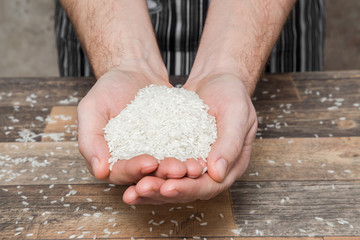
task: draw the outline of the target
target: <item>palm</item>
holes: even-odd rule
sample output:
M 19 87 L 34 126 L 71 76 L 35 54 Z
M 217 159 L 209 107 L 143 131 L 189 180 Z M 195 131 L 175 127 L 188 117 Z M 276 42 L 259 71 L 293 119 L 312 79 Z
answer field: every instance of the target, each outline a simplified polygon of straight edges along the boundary
M 200 177 L 195 179 L 186 177 L 179 179 L 170 179 L 166 180 L 150 176 L 145 177 L 138 182 L 136 186 L 132 186 L 128 188 L 124 195 L 125 202 L 133 204 L 146 203 L 156 204 L 170 202 L 187 202 L 199 199 L 208 199 L 218 194 L 227 188 L 239 177 L 245 172 L 249 162 L 252 143 L 256 133 L 257 125 L 256 114 L 248 94 L 242 82 L 236 77 L 229 75 L 224 76 L 217 76 L 199 81 L 188 81 L 184 88 L 197 92 L 199 95 L 210 108 L 209 112 L 217 118 L 218 138 L 214 143 L 207 159 L 208 172 Z M 226 174 L 219 174 L 216 162 L 219 158 L 225 158 L 228 164 Z
M 117 71 L 110 71 L 101 77 L 81 102 L 78 109 L 79 123 L 79 147 L 80 151 L 85 158 L 89 169 L 97 178 L 117 184 L 128 184 L 139 180 L 140 178 L 156 169 L 158 165 L 157 160 L 149 156 L 140 156 L 128 161 L 119 161 L 110 173 L 107 161 L 110 156 L 104 137 L 104 133 L 103 129 L 109 120 L 119 114 L 134 98 L 139 89 L 151 84 L 166 85 L 170 85 L 166 80 L 158 79 L 133 72 Z M 93 160 L 95 155 L 100 164 L 96 165 Z
M 254 137 L 257 125 L 256 114 L 247 92 L 244 87 L 242 82 L 238 78 L 231 76 L 221 76 L 203 80 L 204 84 L 200 84 L 185 86 L 199 94 L 199 95 L 209 107 L 210 114 L 212 114 L 217 118 L 218 138 L 214 144 L 208 158 L 208 171 L 211 177 L 218 182 L 224 179 L 217 174 L 215 165 L 211 166 L 215 161 L 221 157 L 228 159 L 234 159 L 233 171 L 228 173 L 233 175 L 227 177 L 226 180 L 232 182 L 243 174 L 247 168 L 250 157 L 252 141 Z

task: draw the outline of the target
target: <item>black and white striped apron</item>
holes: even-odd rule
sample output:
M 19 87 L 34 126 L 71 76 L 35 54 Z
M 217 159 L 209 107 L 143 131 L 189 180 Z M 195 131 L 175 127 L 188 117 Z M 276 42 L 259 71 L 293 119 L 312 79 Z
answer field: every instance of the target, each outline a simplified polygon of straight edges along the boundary
M 206 15 L 210 0 L 148 0 L 148 7 L 162 57 L 170 75 L 188 75 L 192 67 L 206 17 Z M 270 58 L 265 70 L 272 73 L 304 71 L 321 71 L 323 63 L 323 55 L 325 31 L 325 11 L 324 0 L 298 0 L 289 16 L 287 21 L 275 46 L 272 51 Z M 89 62 L 77 39 L 75 32 L 64 10 L 56 0 L 55 17 L 55 31 L 58 54 L 58 59 L 60 74 L 62 76 L 93 76 Z

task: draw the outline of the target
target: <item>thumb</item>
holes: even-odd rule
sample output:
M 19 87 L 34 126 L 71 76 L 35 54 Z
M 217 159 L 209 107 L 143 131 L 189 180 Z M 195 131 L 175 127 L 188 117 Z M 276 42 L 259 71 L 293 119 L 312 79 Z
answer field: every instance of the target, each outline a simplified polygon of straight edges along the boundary
M 250 133 L 249 129 L 253 132 L 252 125 L 255 126 L 255 134 L 256 132 L 256 124 L 252 124 L 248 116 L 249 111 L 235 104 L 230 104 L 233 106 L 227 106 L 226 110 L 221 111 L 217 119 L 218 137 L 216 141 L 212 146 L 212 149 L 207 159 L 208 173 L 212 179 L 218 182 L 222 182 L 226 177 L 230 170 L 239 158 L 244 144 L 252 143 L 253 138 Z
M 107 123 L 98 120 L 102 119 L 92 108 L 86 107 L 84 102 L 80 102 L 78 109 L 78 138 L 79 150 L 85 159 L 87 167 L 92 174 L 98 179 L 103 179 L 108 177 L 110 173 L 108 160 L 110 156 L 106 141 L 105 141 L 102 128 Z
M 109 156 L 107 145 L 103 137 L 104 136 L 92 135 L 92 136 L 81 134 L 79 132 L 79 150 L 85 159 L 88 168 L 91 173 L 98 179 L 104 179 L 108 177 L 110 173 L 108 161 L 110 154 Z
M 220 183 L 224 180 L 228 173 L 231 168 L 240 155 L 242 147 L 243 140 L 237 136 L 233 136 L 233 134 L 228 134 L 224 130 L 220 135 L 220 132 L 218 138 L 213 145 L 210 153 L 207 160 L 208 173 L 212 179 Z

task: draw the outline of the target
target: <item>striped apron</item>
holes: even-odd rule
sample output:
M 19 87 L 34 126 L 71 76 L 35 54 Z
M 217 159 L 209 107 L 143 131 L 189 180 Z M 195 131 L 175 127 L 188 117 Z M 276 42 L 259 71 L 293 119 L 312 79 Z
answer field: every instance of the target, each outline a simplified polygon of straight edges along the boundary
M 148 6 L 152 23 L 155 31 L 162 57 L 170 75 L 188 75 L 192 67 L 204 24 L 210 0 L 148 0 Z M 323 57 L 325 30 L 325 11 L 324 0 L 298 0 L 295 5 L 286 22 L 279 38 L 271 53 L 265 71 L 272 73 L 292 72 L 303 71 L 321 71 L 323 64 Z M 55 14 L 55 29 L 56 41 L 58 52 L 58 63 L 61 76 L 93 76 L 91 68 L 88 60 L 77 38 L 73 27 L 64 10 L 58 1 L 56 1 Z

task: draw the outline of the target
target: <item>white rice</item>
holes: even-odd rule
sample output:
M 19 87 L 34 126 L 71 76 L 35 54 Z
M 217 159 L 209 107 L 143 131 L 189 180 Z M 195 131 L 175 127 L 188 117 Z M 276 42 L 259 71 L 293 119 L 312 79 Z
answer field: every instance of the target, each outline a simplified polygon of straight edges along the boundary
M 206 160 L 211 148 L 217 137 L 217 131 L 215 117 L 208 113 L 209 108 L 195 92 L 180 88 L 170 88 L 163 86 L 151 85 L 140 90 L 133 101 L 114 118 L 110 119 L 108 123 L 104 128 L 105 136 L 111 155 L 109 162 L 111 164 L 110 169 L 118 159 L 129 159 L 142 154 L 148 154 L 155 157 L 160 161 L 168 157 L 173 157 L 183 161 L 190 158 Z

